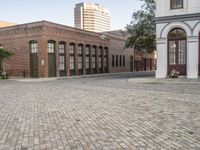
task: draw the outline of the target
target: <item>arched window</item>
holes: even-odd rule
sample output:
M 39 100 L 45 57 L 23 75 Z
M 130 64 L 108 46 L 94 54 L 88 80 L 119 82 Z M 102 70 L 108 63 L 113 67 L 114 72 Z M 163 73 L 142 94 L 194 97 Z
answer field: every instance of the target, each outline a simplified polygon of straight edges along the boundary
M 82 75 L 83 73 L 83 45 L 82 44 L 78 44 L 78 65 L 79 75 Z
M 86 45 L 85 50 L 86 59 L 85 57 L 86 61 L 85 59 L 86 66 L 85 64 L 87 71 L 88 74 L 90 67 L 90 46 L 88 45 Z
M 172 9 L 179 9 L 183 8 L 183 0 L 171 0 L 170 3 L 171 10 Z
M 100 45 L 98 54 L 99 56 L 98 55 L 99 59 L 98 58 L 99 64 L 98 62 L 99 66 L 99 73 L 102 73 L 102 66 L 103 60 L 102 62 L 103 54 L 103 47 L 101 46 Z
M 108 48 L 106 46 L 104 49 L 104 72 L 107 73 L 108 71 Z
M 97 52 L 97 48 L 98 47 L 94 46 L 92 48 L 92 63 L 93 73 L 96 73 L 96 65 L 97 57 L 96 56 Z
M 36 41 L 31 41 L 30 44 L 30 51 L 33 55 L 33 53 L 38 53 L 38 42 Z
M 74 75 L 75 65 L 75 43 L 70 43 L 69 47 L 70 53 L 70 75 Z
M 65 42 L 59 42 L 59 64 L 60 76 L 65 76 L 66 74 L 66 48 L 65 44 L 66 46 Z
M 179 70 L 183 76 L 184 75 L 186 74 L 186 59 L 187 51 L 186 36 L 187 38 L 185 31 L 179 28 L 175 28 L 170 31 L 168 35 L 168 64 L 169 72 L 173 69 Z
M 29 42 L 30 46 L 30 77 L 38 77 L 38 48 L 39 50 L 38 46 L 38 42 L 36 41 L 31 41 Z

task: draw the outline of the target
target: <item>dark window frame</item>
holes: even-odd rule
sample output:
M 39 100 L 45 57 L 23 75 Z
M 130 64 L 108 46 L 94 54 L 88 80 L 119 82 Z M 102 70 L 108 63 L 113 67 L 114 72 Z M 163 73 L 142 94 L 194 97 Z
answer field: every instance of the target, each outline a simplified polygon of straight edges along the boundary
M 122 64 L 122 55 L 120 55 L 120 59 L 119 63 L 121 64 L 119 64 L 121 68 Z
M 31 41 L 30 44 L 30 53 L 32 54 L 36 53 L 34 54 L 37 54 L 39 50 L 38 42 L 36 41 Z M 1 46 L 0 44 L 0 49 L 2 47 L 3 48 L 2 44 Z
M 86 69 L 90 69 L 91 68 L 90 63 L 90 56 L 91 50 L 90 46 L 87 45 L 85 48 L 85 67 Z M 88 66 L 90 67 L 87 67 Z
M 84 45 L 80 44 L 78 46 L 78 69 L 81 70 L 83 69 L 83 46 Z M 80 66 L 81 66 L 81 67 L 80 68 Z
M 171 10 L 176 9 L 183 9 L 184 8 L 184 4 L 183 0 L 170 0 L 170 8 Z M 177 1 L 181 1 L 182 5 L 181 3 L 181 6 L 177 6 L 177 2 Z M 176 3 L 175 5 L 172 3 Z
M 65 65 L 66 61 L 66 56 L 65 58 L 66 52 L 66 44 L 61 42 L 60 44 L 59 42 L 59 70 L 62 71 L 66 70 L 66 63 Z M 64 60 L 62 61 L 61 62 L 61 58 L 63 58 L 64 56 Z M 61 68 L 61 65 L 65 66 L 63 67 L 65 68 Z
M 103 48 L 101 47 L 99 47 L 99 54 L 98 59 L 99 63 L 98 66 L 99 64 L 99 69 L 102 69 L 103 67 L 102 62 L 103 64 L 102 60 L 103 56 Z
M 116 56 L 112 55 L 112 67 L 115 67 L 115 57 Z
M 92 48 L 92 68 L 95 69 L 96 69 L 97 61 L 96 52 L 97 54 L 97 48 L 98 47 L 94 46 Z
M 116 67 L 118 67 L 118 55 L 116 55 Z
M 70 53 L 70 58 L 69 63 L 70 61 L 69 65 L 70 64 L 70 70 L 75 70 L 75 44 L 71 44 L 69 45 Z M 73 58 L 73 61 L 71 61 L 71 58 Z M 72 68 L 71 66 L 72 64 L 73 66 Z
M 123 55 L 123 67 L 125 67 L 125 55 Z

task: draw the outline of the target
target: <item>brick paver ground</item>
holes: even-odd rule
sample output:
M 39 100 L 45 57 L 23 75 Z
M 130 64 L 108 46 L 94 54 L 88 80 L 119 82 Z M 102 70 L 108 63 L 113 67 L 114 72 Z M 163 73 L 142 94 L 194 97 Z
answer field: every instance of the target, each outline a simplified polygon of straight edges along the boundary
M 183 85 L 159 84 L 137 84 L 129 83 L 127 78 L 119 77 L 96 77 L 92 78 L 76 79 L 29 83 L 10 81 L 0 81 L 0 150 L 35 150 L 39 149 L 44 150 L 69 150 L 119 150 L 123 149 L 128 150 L 200 150 L 200 85 L 188 84 Z

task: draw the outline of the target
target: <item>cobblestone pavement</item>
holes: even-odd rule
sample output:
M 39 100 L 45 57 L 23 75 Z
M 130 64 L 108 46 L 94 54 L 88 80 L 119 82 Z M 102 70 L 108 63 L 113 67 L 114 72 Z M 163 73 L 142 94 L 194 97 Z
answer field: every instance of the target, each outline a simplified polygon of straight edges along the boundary
M 27 83 L 12 81 L 0 81 L 0 150 L 35 150 L 39 149 L 44 150 L 115 150 L 119 150 L 123 149 L 128 150 L 200 150 L 200 85 L 187 84 L 183 85 L 157 84 L 130 84 L 127 77 L 116 77 L 99 77 L 41 82 L 35 83 Z

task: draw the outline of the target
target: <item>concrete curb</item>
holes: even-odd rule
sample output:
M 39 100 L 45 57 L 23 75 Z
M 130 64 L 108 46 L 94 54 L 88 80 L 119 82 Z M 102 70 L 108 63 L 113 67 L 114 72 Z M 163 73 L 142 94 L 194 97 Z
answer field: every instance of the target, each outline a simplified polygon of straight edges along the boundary
M 132 84 L 182 84 L 180 85 L 186 84 L 184 85 L 188 84 L 192 84 L 199 85 L 200 83 L 200 79 L 189 79 L 181 77 L 182 78 L 172 79 L 168 78 L 164 79 L 148 78 L 134 78 L 128 79 L 128 82 Z
M 155 71 L 143 71 L 139 72 L 128 72 L 112 73 L 99 74 L 85 75 L 80 75 L 74 76 L 64 77 L 60 77 L 44 78 L 15 78 L 7 79 L 11 81 L 26 82 L 40 82 L 53 81 L 60 80 L 75 79 L 84 78 L 99 77 L 108 76 L 119 75 L 130 74 L 135 73 L 135 74 L 139 73 L 138 74 L 142 72 L 147 72 L 152 73 Z

